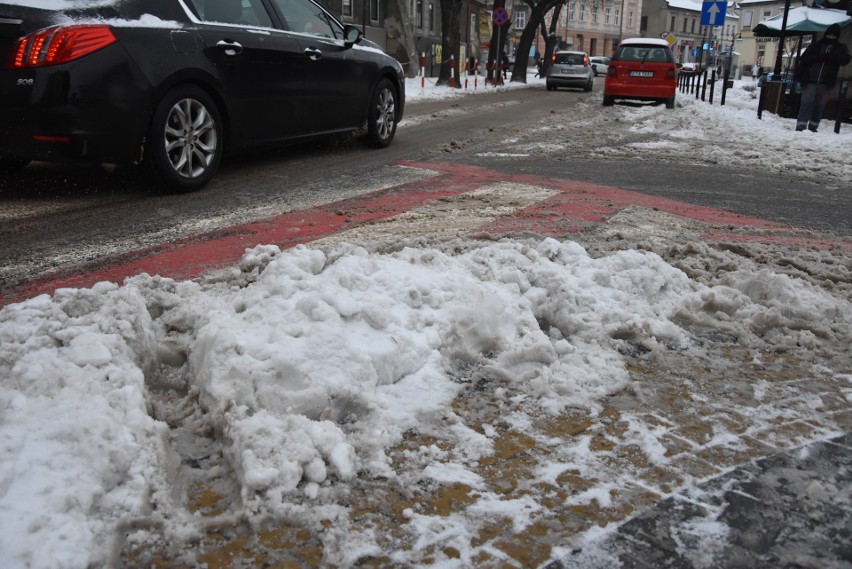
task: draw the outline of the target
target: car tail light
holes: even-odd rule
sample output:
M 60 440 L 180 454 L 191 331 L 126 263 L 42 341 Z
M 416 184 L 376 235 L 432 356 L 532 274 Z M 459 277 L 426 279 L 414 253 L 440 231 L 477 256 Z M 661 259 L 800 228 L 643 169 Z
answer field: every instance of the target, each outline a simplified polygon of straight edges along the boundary
M 612 64 L 610 64 L 607 69 L 607 75 L 610 77 L 617 77 L 617 73 L 616 66 Z
M 589 67 L 589 59 L 584 54 L 584 61 L 583 59 L 584 67 Z
M 669 68 L 666 73 L 666 79 L 669 80 L 674 80 L 675 78 L 675 71 L 673 68 Z
M 15 68 L 27 68 L 54 65 L 74 60 L 99 50 L 117 41 L 115 37 L 108 26 L 100 25 L 79 25 L 63 27 L 57 26 L 38 31 L 19 39 L 16 44 L 12 65 Z

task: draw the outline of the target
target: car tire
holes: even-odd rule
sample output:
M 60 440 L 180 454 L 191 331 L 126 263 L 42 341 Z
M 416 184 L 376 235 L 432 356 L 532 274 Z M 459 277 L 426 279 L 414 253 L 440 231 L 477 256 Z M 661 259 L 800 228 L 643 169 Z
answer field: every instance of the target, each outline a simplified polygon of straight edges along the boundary
M 604 94 L 603 99 L 603 106 L 613 106 L 614 102 L 614 97 L 609 95 Z
M 202 88 L 192 85 L 182 85 L 167 93 L 160 101 L 153 115 L 147 151 L 154 174 L 172 190 L 179 192 L 190 192 L 203 188 L 212 180 L 221 161 L 224 147 L 223 129 L 218 108 L 212 98 Z
M 0 161 L 0 173 L 13 174 L 22 171 L 30 162 L 31 160 L 15 158 L 2 158 Z
M 593 80 L 594 79 L 590 78 L 587 84 L 584 88 L 585 93 L 586 92 L 588 92 L 592 91 L 593 87 Z
M 665 99 L 665 105 L 667 109 L 671 109 L 675 108 L 675 96 L 673 95 L 672 97 Z
M 367 115 L 368 125 L 367 139 L 371 146 L 378 148 L 384 148 L 390 145 L 394 138 L 397 125 L 396 119 L 397 109 L 397 92 L 390 80 L 383 78 L 377 85 L 372 95 Z

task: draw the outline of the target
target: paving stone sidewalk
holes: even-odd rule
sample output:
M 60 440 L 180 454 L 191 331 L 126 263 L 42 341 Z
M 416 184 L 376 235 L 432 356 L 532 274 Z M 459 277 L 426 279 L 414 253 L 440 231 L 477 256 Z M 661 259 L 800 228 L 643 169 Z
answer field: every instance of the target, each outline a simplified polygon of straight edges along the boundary
M 639 351 L 630 358 L 631 387 L 606 398 L 598 411 L 571 410 L 558 416 L 543 414 L 525 417 L 525 430 L 505 418 L 525 412 L 509 382 L 486 373 L 474 374 L 451 409 L 466 425 L 493 438 L 495 453 L 468 467 L 484 481 L 485 489 L 459 482 L 444 484 L 423 478 L 422 471 L 439 453 L 448 462 L 461 460 L 464 453 L 440 433 L 411 431 L 390 453 L 396 475 L 393 479 L 358 478 L 345 493 L 350 523 L 370 530 L 386 554 L 362 556 L 353 566 L 391 568 L 446 566 L 462 552 L 439 539 L 423 540 L 410 515 L 430 517 L 438 524 L 457 516 L 476 529 L 466 548 L 476 552 L 471 565 L 489 568 L 577 567 L 582 569 L 607 566 L 583 548 L 588 530 L 626 522 L 610 538 L 612 555 L 626 567 L 849 567 L 850 496 L 850 438 L 836 435 L 852 431 L 850 375 L 836 375 L 793 354 L 765 354 L 758 364 L 751 349 L 709 341 L 705 355 L 672 351 L 663 363 Z M 189 567 L 202 562 L 210 569 L 245 567 L 335 567 L 326 560 L 335 553 L 332 523 L 311 527 L 279 521 L 263 528 L 215 523 L 200 542 L 180 546 L 162 543 L 123 552 L 124 567 Z M 190 508 L 214 521 L 238 506 L 212 479 L 198 485 L 190 495 Z M 533 502 L 528 523 L 520 529 L 507 517 L 480 518 L 475 514 L 478 500 Z M 577 468 L 565 468 L 550 482 L 541 482 L 540 470 L 555 463 L 580 464 Z M 710 524 L 720 539 L 708 541 L 698 523 Z M 661 454 L 648 456 L 656 444 Z

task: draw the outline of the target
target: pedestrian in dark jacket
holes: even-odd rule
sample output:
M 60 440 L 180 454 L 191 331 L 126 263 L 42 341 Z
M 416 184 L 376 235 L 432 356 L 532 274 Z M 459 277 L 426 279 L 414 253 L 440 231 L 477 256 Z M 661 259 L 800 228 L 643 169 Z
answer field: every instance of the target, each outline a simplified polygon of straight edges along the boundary
M 839 68 L 848 64 L 852 58 L 846 45 L 839 42 L 840 26 L 832 23 L 820 40 L 809 45 L 802 56 L 799 65 L 796 70 L 796 78 L 803 86 L 801 101 L 796 127 L 796 131 L 802 131 L 806 128 L 813 132 L 817 131 L 830 91 L 835 87 Z

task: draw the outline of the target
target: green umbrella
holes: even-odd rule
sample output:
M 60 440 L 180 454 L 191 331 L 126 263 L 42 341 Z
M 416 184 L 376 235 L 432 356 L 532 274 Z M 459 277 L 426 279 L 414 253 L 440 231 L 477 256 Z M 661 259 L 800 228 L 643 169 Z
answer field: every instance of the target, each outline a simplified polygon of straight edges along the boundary
M 784 37 L 807 35 L 824 32 L 829 26 L 836 23 L 843 27 L 852 23 L 852 18 L 841 10 L 804 7 L 789 9 L 786 28 L 784 32 Z M 754 35 L 758 37 L 778 37 L 782 35 L 781 30 L 783 19 L 783 13 L 761 21 L 753 30 Z

